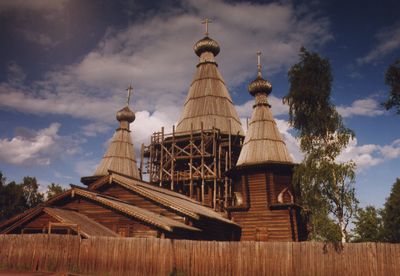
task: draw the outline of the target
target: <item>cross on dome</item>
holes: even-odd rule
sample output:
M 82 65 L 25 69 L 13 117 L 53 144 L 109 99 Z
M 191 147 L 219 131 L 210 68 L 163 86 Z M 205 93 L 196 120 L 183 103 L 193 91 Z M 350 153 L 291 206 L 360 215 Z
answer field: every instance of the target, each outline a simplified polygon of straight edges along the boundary
M 133 88 L 131 84 L 130 84 L 128 88 L 126 89 L 127 91 L 127 104 L 125 105 L 129 106 L 131 95 Z
M 205 36 L 208 36 L 208 24 L 213 22 L 209 19 L 207 18 L 206 18 L 200 22 L 203 24 L 205 24 Z
M 261 58 L 261 51 L 257 51 L 257 65 L 258 71 L 257 75 L 260 77 L 262 76 L 261 71 L 262 71 Z

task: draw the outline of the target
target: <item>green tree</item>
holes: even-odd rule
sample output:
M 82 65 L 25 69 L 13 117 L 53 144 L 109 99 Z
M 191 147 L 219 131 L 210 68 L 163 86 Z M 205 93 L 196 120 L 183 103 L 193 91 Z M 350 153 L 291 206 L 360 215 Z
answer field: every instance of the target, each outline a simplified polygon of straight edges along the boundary
M 14 182 L 6 183 L 6 177 L 0 171 L 0 221 L 7 219 L 14 215 L 23 211 L 27 208 L 26 205 L 26 201 L 23 194 L 22 186 Z
M 39 186 L 35 177 L 24 177 L 23 182 L 18 184 L 13 181 L 6 184 L 7 180 L 3 173 L 0 172 L 0 221 L 5 220 L 30 208 L 34 207 L 39 203 L 43 202 L 44 195 L 38 191 Z
M 336 110 L 330 99 L 332 82 L 332 75 L 329 61 L 320 57 L 318 54 L 309 52 L 303 47 L 300 51 L 300 61 L 291 67 L 288 73 L 290 88 L 288 94 L 284 97 L 284 101 L 289 107 L 289 122 L 297 130 L 300 141 L 300 147 L 304 154 L 304 160 L 294 169 L 293 181 L 298 194 L 300 195 L 299 200 L 308 219 L 311 238 L 319 236 L 331 241 L 335 235 L 321 233 L 318 222 L 324 219 L 328 221 L 331 217 L 336 221 L 342 242 L 347 241 L 347 227 L 357 205 L 354 189 L 355 173 L 355 166 L 354 161 L 339 163 L 335 160 L 354 136 L 353 132 L 344 126 L 342 119 Z
M 44 201 L 44 194 L 39 192 L 39 185 L 35 177 L 33 177 L 27 176 L 23 178 L 23 182 L 21 183 L 23 191 L 23 194 L 25 198 L 28 209 L 29 208 L 35 207 L 35 206 Z
M 390 195 L 387 199 L 384 206 L 383 218 L 384 230 L 384 235 L 385 241 L 397 243 L 400 243 L 400 180 L 398 177 L 393 185 Z
M 381 211 L 373 206 L 367 206 L 364 208 L 359 208 L 355 214 L 355 218 L 354 225 L 355 225 L 354 232 L 354 242 L 377 242 L 382 241 L 383 237 L 383 223 L 381 215 Z
M 383 103 L 383 106 L 388 110 L 393 108 L 397 108 L 397 114 L 400 114 L 400 59 L 390 65 L 386 72 L 385 77 L 385 82 L 390 88 L 390 90 L 389 97 L 386 102 Z
M 62 193 L 67 190 L 63 188 L 62 187 L 62 186 L 58 184 L 52 183 L 48 187 L 46 194 L 47 199 L 49 199 Z

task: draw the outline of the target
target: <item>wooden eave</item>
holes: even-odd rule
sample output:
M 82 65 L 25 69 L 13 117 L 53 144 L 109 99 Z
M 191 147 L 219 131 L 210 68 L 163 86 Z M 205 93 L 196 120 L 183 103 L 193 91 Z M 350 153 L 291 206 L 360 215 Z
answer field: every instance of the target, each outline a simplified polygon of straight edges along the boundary
M 0 231 L 0 234 L 4 234 L 8 233 L 13 230 L 17 227 L 26 222 L 29 221 L 29 220 L 42 212 L 43 208 L 44 208 L 43 205 L 42 205 L 26 210 L 30 212 L 25 212 L 21 214 L 16 216 L 18 218 L 14 219 L 14 218 L 9 219 L 13 221 L 13 223 L 6 228 Z
M 289 162 L 280 162 L 268 161 L 270 162 L 258 163 L 253 163 L 237 166 L 236 166 L 225 172 L 225 176 L 232 177 L 239 175 L 241 175 L 250 170 L 255 170 L 276 169 L 285 169 L 292 170 L 297 164 Z

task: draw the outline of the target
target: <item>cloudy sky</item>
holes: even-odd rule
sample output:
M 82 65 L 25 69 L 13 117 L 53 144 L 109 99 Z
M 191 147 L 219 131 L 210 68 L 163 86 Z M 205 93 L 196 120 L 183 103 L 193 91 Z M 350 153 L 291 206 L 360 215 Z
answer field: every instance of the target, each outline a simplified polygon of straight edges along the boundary
M 256 72 L 255 52 L 260 49 L 263 53 L 264 74 L 274 86 L 270 101 L 279 127 L 295 160 L 301 161 L 296 134 L 287 124 L 287 108 L 280 100 L 288 92 L 287 71 L 297 60 L 301 45 L 330 59 L 334 76 L 332 97 L 347 126 L 355 131 L 356 137 L 340 158 L 344 160 L 354 160 L 357 164 L 357 194 L 362 206 L 369 204 L 381 206 L 389 194 L 392 183 L 400 176 L 400 116 L 382 109 L 380 103 L 385 100 L 388 90 L 384 83 L 384 73 L 388 65 L 400 56 L 400 2 L 395 0 L 373 1 L 282 1 L 278 2 L 197 0 L 154 1 L 68 0 L 1 0 L 0 5 L 0 170 L 11 180 L 21 181 L 24 175 L 36 176 L 44 189 L 52 181 L 66 186 L 70 183 L 78 184 L 81 176 L 91 175 L 99 162 L 116 127 L 115 113 L 125 103 L 126 87 L 132 82 L 134 90 L 131 106 L 137 112 L 132 134 L 137 151 L 142 143 L 148 143 L 152 132 L 164 126 L 170 129 L 177 121 L 198 60 L 192 49 L 193 44 L 203 36 L 204 28 L 200 23 L 202 18 L 211 18 L 210 35 L 220 43 L 221 51 L 217 58 L 220 70 L 225 80 L 242 119 L 250 116 L 253 101 L 246 88 Z

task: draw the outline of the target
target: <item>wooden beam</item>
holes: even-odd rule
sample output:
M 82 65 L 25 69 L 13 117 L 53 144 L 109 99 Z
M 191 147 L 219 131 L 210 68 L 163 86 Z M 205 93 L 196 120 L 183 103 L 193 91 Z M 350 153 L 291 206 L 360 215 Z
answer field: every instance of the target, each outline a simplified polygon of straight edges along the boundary
M 164 139 L 164 127 L 162 127 L 161 130 L 161 147 L 160 152 L 161 150 L 160 157 L 160 166 L 159 175 L 160 173 L 159 180 L 159 186 L 162 187 L 163 175 L 163 168 L 164 164 L 163 163 L 164 155 L 164 151 L 162 147 L 163 147 Z
M 175 129 L 175 125 L 173 125 L 173 134 L 172 138 L 171 153 L 171 187 L 170 187 L 173 192 L 174 189 L 174 176 L 175 170 L 174 172 L 175 160 Z
M 203 122 L 201 122 L 201 152 L 202 156 L 201 161 L 201 176 L 202 180 L 201 189 L 201 194 L 202 196 L 201 201 L 204 206 L 205 202 L 205 188 L 204 171 L 204 136 Z
M 189 140 L 190 146 L 190 155 L 189 174 L 190 180 L 189 193 L 191 198 L 193 198 L 193 176 L 192 172 L 193 162 L 193 128 L 193 124 L 191 124 L 190 141 Z

